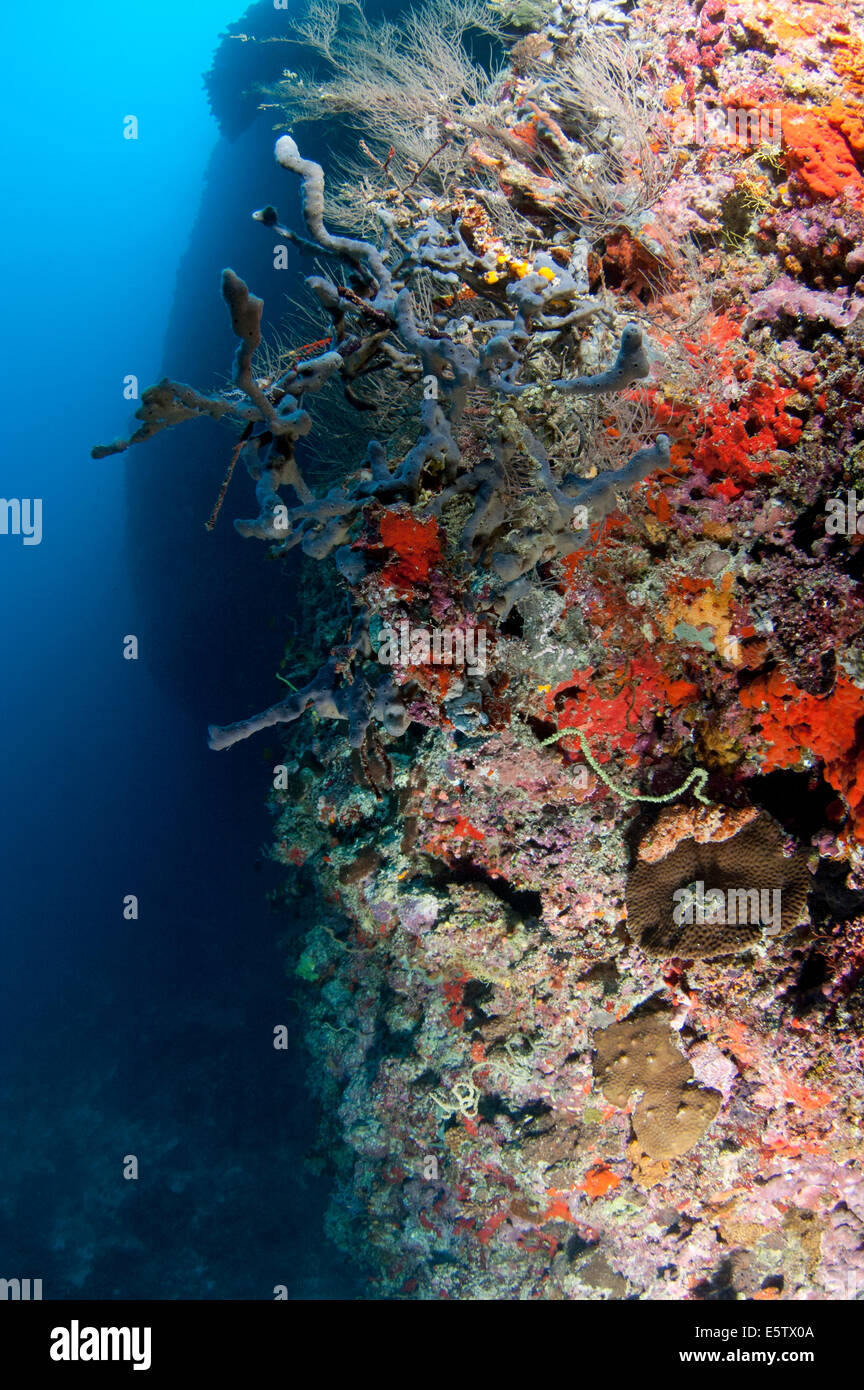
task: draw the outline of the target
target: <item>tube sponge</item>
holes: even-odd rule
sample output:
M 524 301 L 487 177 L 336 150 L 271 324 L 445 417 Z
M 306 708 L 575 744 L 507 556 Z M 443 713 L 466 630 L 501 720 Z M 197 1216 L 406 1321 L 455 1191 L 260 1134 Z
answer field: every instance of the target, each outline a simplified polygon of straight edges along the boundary
M 641 329 L 635 324 L 628 324 L 624 329 L 618 354 L 614 363 L 606 372 L 593 376 L 556 380 L 551 383 L 553 388 L 565 394 L 590 395 L 622 391 L 633 382 L 648 376 L 650 369 L 648 358 L 643 346 Z
M 260 345 L 261 337 L 260 327 L 263 308 L 263 300 L 251 293 L 243 280 L 230 267 L 222 270 L 221 293 L 230 311 L 233 331 L 246 345 L 251 354 Z
M 377 248 L 371 243 L 355 238 L 330 234 L 324 223 L 324 173 L 322 167 L 314 161 L 303 158 L 292 136 L 285 134 L 276 141 L 275 152 L 277 162 L 283 167 L 299 175 L 302 180 L 301 207 L 309 235 L 326 251 L 357 264 L 363 264 L 377 283 L 377 293 L 373 303 L 376 308 L 390 310 L 395 299 L 390 272 Z

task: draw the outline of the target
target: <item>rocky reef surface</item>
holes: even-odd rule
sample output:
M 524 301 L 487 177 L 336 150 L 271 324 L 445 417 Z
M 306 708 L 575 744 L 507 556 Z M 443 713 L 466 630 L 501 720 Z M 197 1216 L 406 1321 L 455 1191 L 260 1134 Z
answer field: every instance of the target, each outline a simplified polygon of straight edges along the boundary
M 313 4 L 300 37 L 328 64 L 329 79 L 287 71 L 264 97 L 279 115 L 285 204 L 256 210 L 263 236 L 308 256 L 310 319 L 294 313 L 280 341 L 261 340 L 262 303 L 233 269 L 221 285 L 238 343 L 232 385 L 212 394 L 167 379 L 143 394 L 138 434 L 93 452 L 104 457 L 193 418 L 211 417 L 235 432 L 213 524 L 240 464 L 254 483 L 257 513 L 234 523 L 241 534 L 303 557 L 278 701 L 209 733 L 216 750 L 258 735 L 272 756 L 273 856 L 285 866 L 284 904 L 315 898 L 316 926 L 284 946 L 306 1012 L 311 1080 L 323 1114 L 319 1161 L 335 1175 L 329 1234 L 369 1268 L 376 1296 L 427 1299 L 850 1299 L 864 1297 L 864 986 L 864 613 L 858 505 L 864 467 L 864 28 L 860 4 L 669 1 L 477 5 L 438 2 L 382 32 L 347 5 Z M 302 153 L 304 120 L 353 121 L 358 163 L 328 174 Z M 302 226 L 285 211 L 300 194 Z

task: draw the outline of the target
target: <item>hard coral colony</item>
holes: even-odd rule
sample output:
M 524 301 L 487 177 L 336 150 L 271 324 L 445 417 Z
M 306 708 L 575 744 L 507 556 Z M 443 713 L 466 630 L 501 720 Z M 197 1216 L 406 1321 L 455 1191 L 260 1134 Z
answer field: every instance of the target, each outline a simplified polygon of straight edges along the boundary
M 864 1294 L 864 1151 L 861 1146 L 864 944 L 864 652 L 859 528 L 828 525 L 833 498 L 857 500 L 864 482 L 864 30 L 861 5 L 663 0 L 475 5 L 461 1 L 412 11 L 400 27 L 377 30 L 355 7 L 314 3 L 294 35 L 326 60 L 328 79 L 287 76 L 267 97 L 282 123 L 275 150 L 289 201 L 299 192 L 304 229 L 291 230 L 271 205 L 255 213 L 264 235 L 317 261 L 305 282 L 319 316 L 316 342 L 281 352 L 262 340 L 262 303 L 232 269 L 221 283 L 237 340 L 232 387 L 212 394 L 167 379 L 145 392 L 134 437 L 93 452 L 102 457 L 190 419 L 224 420 L 240 433 L 234 453 L 254 482 L 257 512 L 235 528 L 295 557 L 299 631 L 333 646 L 266 711 L 209 731 L 216 750 L 275 726 L 282 741 L 271 800 L 286 906 L 313 893 L 317 921 L 291 944 L 334 1181 L 329 1234 L 370 1269 L 381 1298 L 827 1299 Z M 304 155 L 303 122 L 340 116 L 354 131 L 354 163 L 338 176 Z M 386 666 L 375 657 L 383 629 L 415 634 Z M 500 65 L 478 66 L 465 39 L 480 29 Z M 478 631 L 485 637 L 483 668 L 457 658 Z

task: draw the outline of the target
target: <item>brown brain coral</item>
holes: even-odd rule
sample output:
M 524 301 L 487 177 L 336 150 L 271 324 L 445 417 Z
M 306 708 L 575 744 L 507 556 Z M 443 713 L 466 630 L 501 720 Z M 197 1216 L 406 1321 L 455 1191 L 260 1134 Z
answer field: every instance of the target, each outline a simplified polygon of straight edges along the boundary
M 785 856 L 783 830 L 768 815 L 748 809 L 742 812 L 713 808 L 683 813 L 675 807 L 662 815 L 640 846 L 636 863 L 628 876 L 626 894 L 628 930 L 647 955 L 701 959 L 733 954 L 761 940 L 767 912 L 780 905 L 780 932 L 792 931 L 803 915 L 809 883 L 806 852 Z M 681 911 L 683 893 L 703 884 L 705 893 L 720 893 L 727 910 L 700 915 L 698 908 L 689 915 Z
M 632 1114 L 633 1129 L 642 1151 L 653 1160 L 664 1160 L 679 1156 L 696 1144 L 718 1112 L 721 1101 L 720 1092 L 692 1084 L 693 1068 L 674 1043 L 672 1031 L 657 1015 L 627 1020 L 597 1032 L 594 1037 L 596 1052 L 594 1067 L 595 1079 L 610 1103 L 623 1107 L 634 1092 L 644 1092 Z

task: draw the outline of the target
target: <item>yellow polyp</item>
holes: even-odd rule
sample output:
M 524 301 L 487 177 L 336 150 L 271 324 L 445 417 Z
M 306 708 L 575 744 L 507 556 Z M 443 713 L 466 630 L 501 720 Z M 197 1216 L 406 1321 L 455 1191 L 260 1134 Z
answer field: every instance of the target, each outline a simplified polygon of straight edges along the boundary
M 551 282 L 557 278 L 554 271 L 547 267 L 542 267 L 536 272 L 541 276 Z
M 500 277 L 496 271 L 490 271 L 485 274 L 484 278 L 487 283 L 492 284 L 497 283 Z

